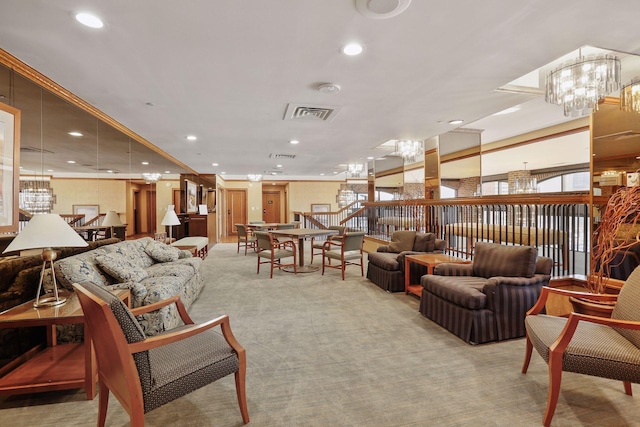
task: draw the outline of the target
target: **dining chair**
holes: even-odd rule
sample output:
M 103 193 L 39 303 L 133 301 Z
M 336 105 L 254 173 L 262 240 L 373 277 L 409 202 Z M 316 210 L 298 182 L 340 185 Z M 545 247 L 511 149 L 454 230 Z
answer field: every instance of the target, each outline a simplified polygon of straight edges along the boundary
M 237 243 L 237 254 L 242 246 L 244 246 L 245 252 L 246 257 L 248 247 L 255 250 L 257 249 L 257 241 L 255 235 L 249 230 L 247 228 L 244 224 L 235 224 L 237 231 L 238 240 Z
M 270 264 L 270 278 L 272 278 L 274 267 L 281 269 L 284 267 L 293 267 L 295 273 L 297 274 L 297 258 L 295 242 L 291 241 L 278 242 L 270 232 L 256 231 L 255 235 L 257 239 L 258 251 L 258 257 L 257 272 L 259 275 L 260 265 L 268 263 Z M 282 258 L 293 257 L 293 263 L 283 263 Z M 262 261 L 260 260 L 266 259 L 266 261 Z
M 326 239 L 316 241 L 314 236 L 311 239 L 311 259 L 310 263 L 314 263 L 313 262 L 314 255 L 322 255 L 322 251 L 325 241 L 330 240 L 337 240 L 335 241 L 341 240 L 343 235 L 349 228 L 345 226 L 330 226 L 326 229 L 338 231 L 338 234 L 332 235 L 327 236 Z
M 324 275 L 325 267 L 332 268 L 341 269 L 342 277 L 343 281 L 345 277 L 345 269 L 347 265 L 359 265 L 361 268 L 361 275 L 364 276 L 363 257 L 363 247 L 365 232 L 345 232 L 341 240 L 328 240 L 324 242 L 322 252 L 322 275 Z M 333 259 L 339 261 L 341 265 L 331 265 L 330 262 Z
M 98 368 L 99 390 L 98 427 L 104 427 L 110 391 L 114 395 L 129 415 L 131 427 L 144 427 L 144 414 L 228 375 L 233 373 L 235 377 L 236 392 L 242 418 L 245 424 L 249 422 L 245 392 L 246 352 L 233 335 L 227 315 L 196 325 L 189 316 L 179 296 L 131 310 L 117 297 L 105 288 L 90 282 L 74 285 L 95 350 Z M 135 316 L 165 307 L 170 304 L 176 304 L 178 312 L 185 325 L 152 337 L 147 337 Z M 221 333 L 211 329 L 220 325 Z
M 534 347 L 548 365 L 549 386 L 546 410 L 543 419 L 543 425 L 550 426 L 558 401 L 563 371 L 589 375 L 622 381 L 626 395 L 632 396 L 631 383 L 640 383 L 640 311 L 638 307 L 640 300 L 640 267 L 637 267 L 622 287 L 619 294 L 595 294 L 587 292 L 577 292 L 557 288 L 543 287 L 540 295 L 536 303 L 526 315 L 525 324 L 527 333 L 525 358 L 521 373 L 526 374 Z M 543 314 L 549 294 L 581 297 L 602 301 L 616 301 L 610 318 L 580 314 L 573 312 L 567 318 Z M 600 398 L 599 393 L 594 393 L 592 398 Z M 588 394 L 589 390 L 581 391 Z

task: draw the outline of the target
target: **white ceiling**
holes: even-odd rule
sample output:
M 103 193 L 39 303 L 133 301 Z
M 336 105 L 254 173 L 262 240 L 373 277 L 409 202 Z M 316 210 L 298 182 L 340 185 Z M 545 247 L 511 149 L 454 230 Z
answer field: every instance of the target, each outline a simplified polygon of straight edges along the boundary
M 370 19 L 358 13 L 352 0 L 235 0 L 171 2 L 164 0 L 58 0 L 0 1 L 0 47 L 35 68 L 200 173 L 222 173 L 238 176 L 270 170 L 282 163 L 283 179 L 318 176 L 345 169 L 342 165 L 376 155 L 375 147 L 390 139 L 425 139 L 457 128 L 447 121 L 460 118 L 465 126 L 485 129 L 482 139 L 500 138 L 565 120 L 561 107 L 534 102 L 539 115 L 509 115 L 488 117 L 497 112 L 534 98 L 495 90 L 585 44 L 640 55 L 639 3 L 635 0 L 619 0 L 614 3 L 600 0 L 515 2 L 507 0 L 413 1 L 404 13 L 389 19 Z M 340 108 L 332 122 L 282 120 L 289 104 L 319 105 Z M 78 25 L 72 17 L 74 11 L 92 11 L 107 21 L 104 30 L 94 30 Z M 364 54 L 349 58 L 340 53 L 341 46 L 355 40 L 365 45 Z M 338 84 L 343 90 L 331 95 L 318 92 L 317 85 L 328 82 Z M 273 160 L 269 154 L 294 154 L 296 159 Z M 199 136 L 195 143 L 184 139 L 188 133 Z M 301 141 L 296 147 L 287 142 L 293 138 Z

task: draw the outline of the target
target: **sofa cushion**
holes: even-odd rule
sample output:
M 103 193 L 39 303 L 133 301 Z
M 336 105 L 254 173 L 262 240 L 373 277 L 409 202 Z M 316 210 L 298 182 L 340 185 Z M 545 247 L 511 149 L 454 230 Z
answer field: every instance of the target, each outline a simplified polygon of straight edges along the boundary
M 414 243 L 416 235 L 415 231 L 404 230 L 400 231 L 397 231 L 393 233 L 389 247 L 389 251 L 397 253 L 413 250 Z
M 118 243 L 104 247 L 105 252 L 111 254 L 118 254 L 130 260 L 132 264 L 140 268 L 147 268 L 155 263 L 154 259 L 149 256 L 145 251 L 145 247 L 154 239 L 150 237 L 144 237 L 139 239 L 122 241 Z
M 400 270 L 400 265 L 398 259 L 398 254 L 394 253 L 376 252 L 374 253 L 369 253 L 368 256 L 369 263 L 388 271 L 395 271 Z
M 158 241 L 152 240 L 146 245 L 145 250 L 146 253 L 157 262 L 161 263 L 166 262 L 172 262 L 178 260 L 180 255 L 180 249 L 177 248 Z
M 458 276 L 442 276 L 426 275 L 421 278 L 421 283 L 424 289 L 442 299 L 458 306 L 472 310 L 476 310 L 486 308 L 487 302 L 487 297 L 482 291 L 487 281 L 488 280 L 480 277 Z
M 473 268 L 474 275 L 486 278 L 495 276 L 514 277 L 533 277 L 536 265 L 537 251 L 536 247 L 526 246 L 509 246 L 493 243 L 477 242 L 474 249 Z
M 139 282 L 148 277 L 147 272 L 143 269 L 136 266 L 128 259 L 123 256 L 114 253 L 96 256 L 96 261 L 102 270 L 109 275 L 120 282 L 126 282 L 130 281 L 135 282 Z
M 112 282 L 98 266 L 95 258 L 100 255 L 106 254 L 103 248 L 99 248 L 88 252 L 61 259 L 54 263 L 54 268 L 57 281 L 63 287 L 67 289 L 72 289 L 73 283 L 80 283 L 88 281 L 101 286 L 106 286 Z
M 434 233 L 416 233 L 414 242 L 412 250 L 418 252 L 433 252 L 435 248 L 435 243 L 436 237 Z

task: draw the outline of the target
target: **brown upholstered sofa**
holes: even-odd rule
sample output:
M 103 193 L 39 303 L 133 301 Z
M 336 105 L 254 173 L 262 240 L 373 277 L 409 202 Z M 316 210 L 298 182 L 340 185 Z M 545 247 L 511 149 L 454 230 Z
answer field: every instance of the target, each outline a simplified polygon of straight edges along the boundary
M 524 323 L 526 313 L 537 300 L 542 287 L 549 283 L 553 263 L 550 258 L 537 256 L 537 248 L 528 246 L 509 246 L 492 243 L 478 242 L 475 246 L 472 264 L 441 264 L 436 267 L 433 275 L 422 275 L 421 282 L 423 288 L 419 310 L 423 315 L 437 323 L 467 342 L 476 344 L 522 337 L 526 334 Z
M 378 247 L 377 252 L 368 254 L 368 263 L 367 278 L 375 284 L 388 292 L 395 292 L 404 291 L 404 257 L 409 254 L 430 253 L 443 253 L 446 241 L 436 238 L 435 234 L 403 230 L 394 232 L 390 244 Z M 411 277 L 412 283 L 418 283 L 422 275 L 427 273 L 426 267 L 411 263 Z

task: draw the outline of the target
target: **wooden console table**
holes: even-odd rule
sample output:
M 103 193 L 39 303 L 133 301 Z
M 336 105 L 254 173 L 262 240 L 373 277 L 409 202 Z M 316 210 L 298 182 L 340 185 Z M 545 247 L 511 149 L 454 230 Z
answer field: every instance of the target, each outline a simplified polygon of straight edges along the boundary
M 16 328 L 42 326 L 46 327 L 47 346 L 38 346 L 28 352 L 18 360 L 10 363 L 9 367 L 10 371 L 0 378 L 0 395 L 7 395 L 84 388 L 89 400 L 94 399 L 96 394 L 97 367 L 89 330 L 85 327 L 84 343 L 60 344 L 56 343 L 56 325 L 84 323 L 84 317 L 76 293 L 69 293 L 66 304 L 55 307 L 42 307 L 37 309 L 33 307 L 33 300 L 22 304 L 0 313 L 0 328 Z M 112 292 L 128 305 L 130 305 L 130 290 L 116 290 Z
M 426 266 L 427 268 L 427 274 L 433 274 L 434 269 L 438 264 L 445 263 L 470 264 L 472 261 L 463 259 L 447 254 L 421 254 L 417 255 L 405 255 L 405 294 L 413 294 L 421 298 L 422 288 L 421 284 L 410 284 L 410 264 L 414 263 Z

